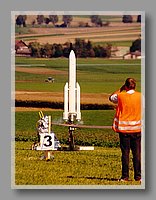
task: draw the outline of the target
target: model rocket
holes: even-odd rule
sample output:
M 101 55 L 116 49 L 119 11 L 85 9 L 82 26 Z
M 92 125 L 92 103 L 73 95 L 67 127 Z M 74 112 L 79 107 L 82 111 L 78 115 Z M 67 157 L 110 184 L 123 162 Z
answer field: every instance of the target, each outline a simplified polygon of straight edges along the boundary
M 64 89 L 64 108 L 63 119 L 66 121 L 70 121 L 72 124 L 74 121 L 75 120 L 79 121 L 81 120 L 80 103 L 80 87 L 78 83 L 76 81 L 76 59 L 75 54 L 73 50 L 71 50 L 69 57 L 69 75 L 68 82 L 65 84 Z

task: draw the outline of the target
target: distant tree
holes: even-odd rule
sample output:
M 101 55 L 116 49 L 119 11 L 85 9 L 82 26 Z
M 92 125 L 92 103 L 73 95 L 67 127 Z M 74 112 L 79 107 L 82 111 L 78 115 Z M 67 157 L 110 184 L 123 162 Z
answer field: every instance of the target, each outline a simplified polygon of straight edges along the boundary
M 141 23 L 141 15 L 138 15 L 137 18 L 137 22 L 140 23 Z
M 23 17 L 24 16 L 20 15 L 16 18 L 16 26 L 17 24 L 20 28 L 23 23 Z
M 63 15 L 62 20 L 64 23 L 65 24 L 68 26 L 70 26 L 71 21 L 73 20 L 73 16 L 71 15 Z
M 81 52 L 81 57 L 84 58 L 88 57 L 88 53 L 86 49 L 82 49 Z
M 107 50 L 105 47 L 99 47 L 100 52 L 100 56 L 98 57 L 108 57 Z
M 48 43 L 47 43 L 44 45 L 43 46 L 41 49 L 41 56 L 44 57 L 49 58 L 53 57 L 54 53 L 53 49 L 53 45 Z
M 38 24 L 40 25 L 44 23 L 44 15 L 37 15 L 37 19 L 36 19 Z
M 105 46 L 106 52 L 106 56 L 107 58 L 111 57 L 112 48 L 112 44 L 111 43 L 107 43 L 106 48 Z
M 46 17 L 47 18 L 44 18 L 45 25 L 46 23 L 48 25 L 50 23 L 50 19 Z
M 41 44 L 37 42 L 33 42 L 29 43 L 28 48 L 30 48 L 32 57 L 45 57 L 49 58 L 54 57 L 60 57 L 64 56 L 65 57 L 69 57 L 70 51 L 73 50 L 75 51 L 76 57 L 84 57 L 82 58 L 91 57 L 105 57 L 109 58 L 111 55 L 111 50 L 112 46 L 109 42 L 106 46 L 96 45 L 98 46 L 93 46 L 91 42 L 92 41 L 85 41 L 84 39 L 76 38 L 74 43 L 67 42 L 64 44 L 63 45 L 54 43 L 55 44 L 49 44 L 49 43 L 42 45 Z M 134 41 L 133 45 L 136 45 L 138 41 L 136 41 L 138 40 Z
M 96 25 L 97 26 L 102 26 L 103 24 L 102 25 L 102 20 L 99 15 L 92 15 L 90 18 L 92 23 Z
M 53 25 L 55 26 L 55 25 L 58 21 L 58 16 L 56 15 L 49 15 L 49 18 Z
M 89 39 L 86 45 L 86 49 L 88 50 L 91 50 L 92 48 L 92 44 L 90 40 Z
M 85 47 L 85 43 L 84 39 L 76 38 L 75 41 L 75 48 L 77 49 L 81 49 Z
M 91 17 L 90 15 L 91 21 L 91 22 L 95 24 L 98 18 L 98 15 L 92 15 Z
M 131 15 L 123 15 L 122 20 L 123 23 L 132 23 L 133 21 L 133 19 Z
M 27 27 L 26 26 L 27 15 L 23 15 L 23 27 Z
M 63 49 L 63 56 L 65 57 L 69 57 L 70 51 L 73 50 L 75 51 L 73 44 L 69 42 L 66 42 L 66 44 L 65 42 L 63 46 L 65 46 Z
M 17 24 L 20 28 L 23 24 L 23 27 L 26 27 L 26 22 L 27 16 L 25 15 L 18 15 L 16 19 L 16 26 Z
M 70 48 L 69 47 L 65 47 L 63 50 L 63 56 L 68 58 L 70 53 Z
M 89 50 L 88 53 L 88 57 L 95 57 L 95 53 L 93 48 Z
M 54 57 L 59 57 L 63 56 L 63 48 L 61 44 L 54 44 L 54 51 L 55 49 Z
M 101 26 L 102 27 L 103 26 L 102 19 L 100 18 L 98 18 L 96 24 L 98 25 L 96 26 Z
M 137 51 L 141 52 L 141 40 L 140 35 L 138 39 L 136 39 L 133 43 L 132 41 L 132 45 L 130 47 L 130 52 L 134 52 Z
M 31 44 L 30 42 L 28 46 L 31 50 L 31 56 L 34 57 L 41 57 L 41 49 L 42 45 L 41 47 L 40 43 L 36 42 L 32 42 Z
M 98 46 L 100 45 L 96 46 L 93 48 L 95 55 L 95 57 L 100 57 L 100 46 Z
M 64 28 L 67 27 L 69 26 L 65 23 L 62 23 L 62 24 L 58 26 Z

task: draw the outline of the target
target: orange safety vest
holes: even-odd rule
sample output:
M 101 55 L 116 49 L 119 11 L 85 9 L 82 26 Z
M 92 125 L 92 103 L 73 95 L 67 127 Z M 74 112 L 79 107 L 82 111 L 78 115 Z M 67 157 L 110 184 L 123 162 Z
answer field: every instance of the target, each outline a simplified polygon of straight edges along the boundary
M 118 94 L 118 105 L 116 109 L 116 113 L 114 118 L 113 125 L 112 127 L 115 132 L 128 133 L 142 132 L 141 131 L 141 93 L 135 91 L 135 92 L 131 94 L 123 92 Z

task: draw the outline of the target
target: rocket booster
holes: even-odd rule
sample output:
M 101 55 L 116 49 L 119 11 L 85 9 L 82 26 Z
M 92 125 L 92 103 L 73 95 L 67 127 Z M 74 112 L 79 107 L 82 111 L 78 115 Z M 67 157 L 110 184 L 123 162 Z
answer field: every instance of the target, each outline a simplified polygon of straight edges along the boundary
M 76 59 L 75 54 L 73 50 L 71 50 L 69 57 L 69 73 L 68 82 L 65 84 L 64 89 L 64 108 L 63 119 L 66 121 L 70 120 L 68 121 L 74 122 L 74 118 L 75 119 L 78 121 L 82 120 L 81 119 L 80 104 L 80 87 L 78 83 L 76 81 Z

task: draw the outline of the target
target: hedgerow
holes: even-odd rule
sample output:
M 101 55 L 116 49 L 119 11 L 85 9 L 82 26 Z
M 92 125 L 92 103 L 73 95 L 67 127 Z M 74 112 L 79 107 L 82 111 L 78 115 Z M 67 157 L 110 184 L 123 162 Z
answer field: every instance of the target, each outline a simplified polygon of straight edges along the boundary
M 25 100 L 27 101 L 19 100 L 15 100 L 15 106 L 18 107 L 29 107 L 42 108 L 46 108 L 63 109 L 64 107 L 64 103 L 62 102 L 55 102 L 41 101 Z M 81 104 L 81 110 L 113 110 L 114 108 L 114 106 L 113 105 L 105 104 Z

